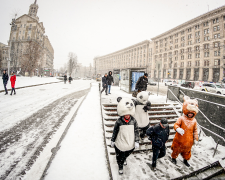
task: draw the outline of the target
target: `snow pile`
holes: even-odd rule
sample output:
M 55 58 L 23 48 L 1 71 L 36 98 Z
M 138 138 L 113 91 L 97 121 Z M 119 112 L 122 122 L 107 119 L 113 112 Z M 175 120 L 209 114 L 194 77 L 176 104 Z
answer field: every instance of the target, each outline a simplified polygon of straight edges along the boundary
M 98 89 L 98 85 L 94 82 L 90 92 L 87 96 L 80 108 L 75 119 L 63 141 L 60 149 L 57 153 L 47 173 L 46 180 L 69 179 L 81 179 L 85 180 L 89 179 L 96 180 L 102 179 L 104 180 L 109 178 L 107 167 L 106 160 L 104 145 L 104 139 L 102 125 L 100 106 L 100 99 Z

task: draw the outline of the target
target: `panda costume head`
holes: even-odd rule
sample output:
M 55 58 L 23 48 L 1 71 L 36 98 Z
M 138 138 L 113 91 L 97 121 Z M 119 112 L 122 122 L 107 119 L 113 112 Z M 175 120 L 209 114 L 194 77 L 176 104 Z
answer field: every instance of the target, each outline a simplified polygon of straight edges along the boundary
M 117 107 L 117 111 L 119 116 L 129 115 L 134 116 L 135 114 L 135 109 L 134 102 L 131 100 L 133 99 L 127 98 L 118 97 L 117 100 L 118 104 Z
M 143 104 L 146 104 L 150 95 L 150 92 L 142 91 L 138 93 L 137 96 L 137 101 Z

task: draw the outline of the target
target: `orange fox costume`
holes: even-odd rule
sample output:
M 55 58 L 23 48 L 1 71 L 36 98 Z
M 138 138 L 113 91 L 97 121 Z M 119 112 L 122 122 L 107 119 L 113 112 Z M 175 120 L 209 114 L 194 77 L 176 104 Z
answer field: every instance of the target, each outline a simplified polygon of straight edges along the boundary
M 174 138 L 173 141 L 171 148 L 173 151 L 171 155 L 173 159 L 176 159 L 177 158 L 179 154 L 181 154 L 185 160 L 189 160 L 191 157 L 191 149 L 195 139 L 196 140 L 198 141 L 198 139 L 197 122 L 195 118 L 195 117 L 198 112 L 198 101 L 194 99 L 193 100 L 191 99 L 187 96 L 185 96 L 184 99 L 183 107 L 183 111 L 184 115 L 180 117 L 179 118 L 174 125 L 175 132 L 178 129 L 176 128 L 181 128 L 185 131 L 184 132 L 183 136 L 177 132 L 176 133 Z M 191 118 L 190 118 L 187 116 L 189 113 L 193 113 L 195 115 Z

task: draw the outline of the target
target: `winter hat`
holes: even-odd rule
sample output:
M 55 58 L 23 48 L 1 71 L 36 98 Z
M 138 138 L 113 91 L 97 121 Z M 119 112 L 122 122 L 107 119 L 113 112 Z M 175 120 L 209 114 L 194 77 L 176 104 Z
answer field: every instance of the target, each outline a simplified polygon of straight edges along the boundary
M 166 118 L 162 118 L 160 122 L 161 122 L 161 123 L 164 127 L 168 125 L 168 122 Z
M 148 74 L 146 73 L 144 73 L 144 76 L 148 77 Z
M 129 115 L 134 116 L 135 114 L 135 107 L 133 102 L 132 99 L 128 98 L 126 98 L 118 97 L 117 100 L 118 103 L 117 108 L 117 112 L 119 116 Z
M 107 75 L 107 73 L 104 74 Z

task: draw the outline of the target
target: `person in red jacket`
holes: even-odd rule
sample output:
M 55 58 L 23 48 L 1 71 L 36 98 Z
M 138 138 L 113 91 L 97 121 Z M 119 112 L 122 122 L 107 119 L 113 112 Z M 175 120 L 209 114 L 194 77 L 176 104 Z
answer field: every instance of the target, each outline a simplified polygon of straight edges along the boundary
M 14 70 L 11 74 L 10 80 L 11 82 L 11 86 L 12 88 L 10 96 L 11 94 L 12 96 L 13 90 L 14 92 L 14 96 L 16 94 L 15 90 L 15 86 L 16 76 L 14 73 Z

